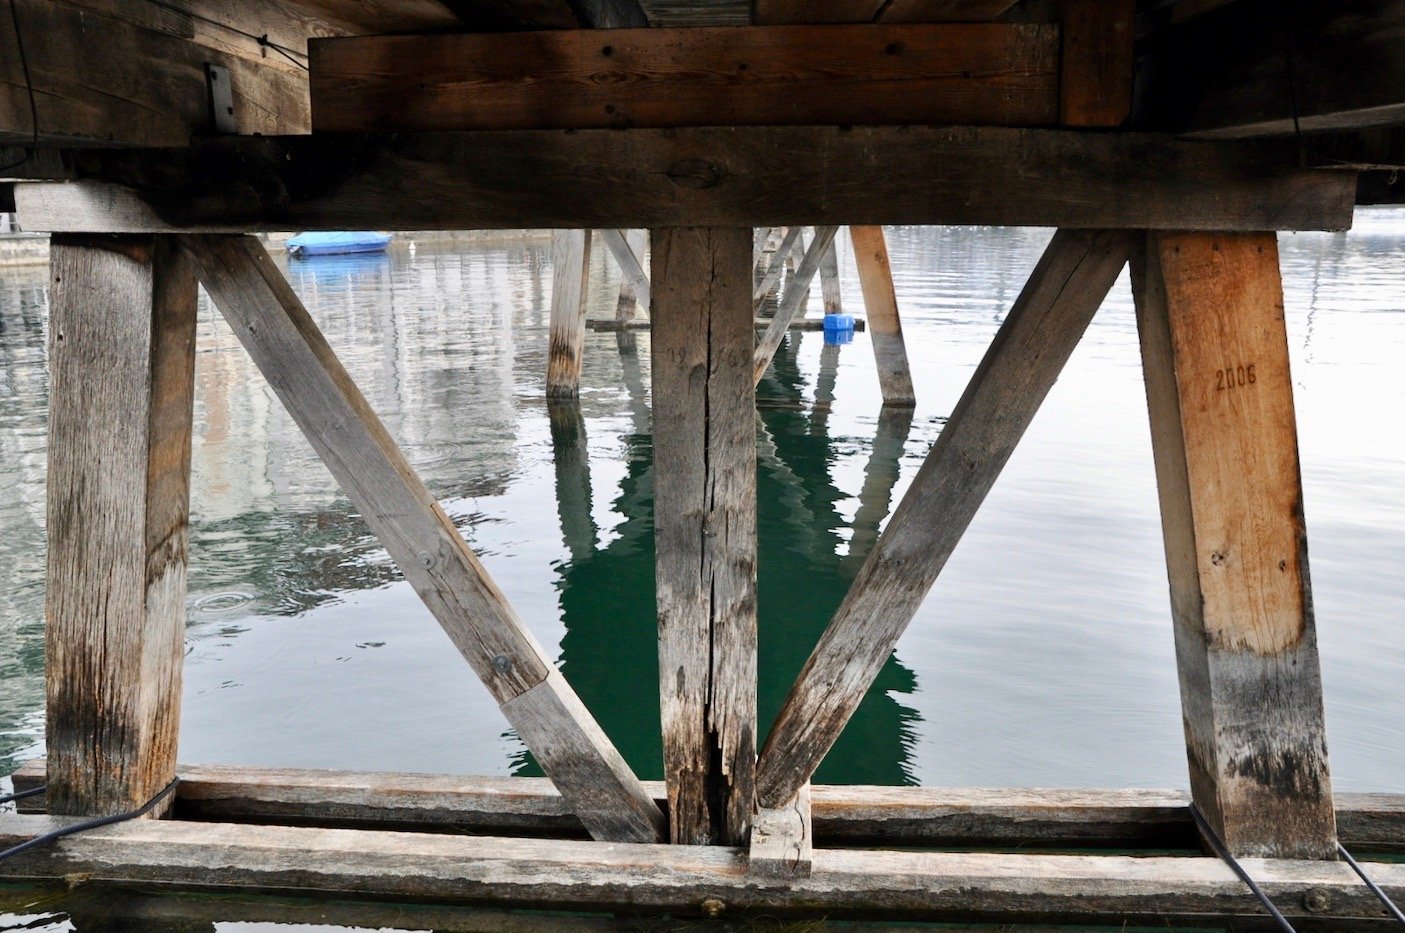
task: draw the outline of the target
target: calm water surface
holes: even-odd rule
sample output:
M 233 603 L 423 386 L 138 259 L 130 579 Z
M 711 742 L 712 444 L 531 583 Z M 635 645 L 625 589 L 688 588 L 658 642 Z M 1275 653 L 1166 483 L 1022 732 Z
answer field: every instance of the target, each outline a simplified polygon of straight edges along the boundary
M 825 782 L 1141 787 L 1186 787 L 1165 573 L 1133 313 L 1125 273 L 877 683 L 817 777 Z M 387 256 L 288 262 L 290 280 L 421 475 L 640 776 L 660 776 L 653 589 L 648 335 L 588 334 L 580 409 L 549 409 L 543 395 L 551 252 L 543 237 L 404 245 Z M 331 479 L 216 313 L 202 301 L 197 383 L 182 761 L 491 774 L 537 773 L 522 744 Z M 758 392 L 761 714 L 768 723 L 895 501 L 903 493 L 1050 235 L 1046 230 L 889 228 L 888 235 L 919 402 L 914 413 L 883 413 L 867 337 L 827 348 L 818 334 L 791 337 Z M 1405 538 L 1405 213 L 1363 209 L 1351 234 L 1280 237 L 1332 762 L 1337 789 L 1405 791 L 1405 577 L 1398 569 Z M 0 775 L 42 751 L 42 596 L 46 403 L 46 270 L 0 269 L 0 565 Z M 590 314 L 612 317 L 618 274 L 597 249 Z M 840 243 L 845 309 L 862 313 L 851 252 Z

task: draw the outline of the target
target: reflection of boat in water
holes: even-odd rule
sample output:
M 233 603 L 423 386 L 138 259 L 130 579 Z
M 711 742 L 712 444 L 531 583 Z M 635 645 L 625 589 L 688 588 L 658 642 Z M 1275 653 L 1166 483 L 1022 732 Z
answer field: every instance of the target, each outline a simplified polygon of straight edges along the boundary
M 366 253 L 379 253 L 384 251 L 392 238 L 392 234 L 373 231 L 353 231 L 349 232 L 303 232 L 287 241 L 287 249 L 290 255 L 299 258 L 323 255 Z

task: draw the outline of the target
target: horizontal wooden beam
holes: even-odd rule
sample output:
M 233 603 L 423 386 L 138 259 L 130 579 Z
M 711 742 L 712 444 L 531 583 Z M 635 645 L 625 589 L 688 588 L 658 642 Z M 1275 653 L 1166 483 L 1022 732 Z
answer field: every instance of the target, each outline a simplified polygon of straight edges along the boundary
M 1197 840 L 1186 791 L 1101 789 L 989 789 L 816 785 L 811 788 L 816 845 L 1059 847 L 1195 847 Z M 222 765 L 180 765 L 176 812 L 182 819 L 323 826 L 358 826 L 419 831 L 449 828 L 481 834 L 585 838 L 584 827 L 549 779 L 263 768 Z M 1405 853 L 1405 794 L 1336 794 L 1335 799 L 1342 842 L 1353 851 Z M 46 781 L 43 759 L 26 763 L 13 777 L 16 791 L 39 787 Z M 666 799 L 663 781 L 645 781 L 644 788 L 657 802 Z M 19 802 L 22 812 L 44 812 L 42 795 Z
M 1189 141 L 1147 134 L 982 127 L 740 127 L 667 130 L 498 131 L 374 136 L 298 137 L 215 141 L 189 149 L 78 152 L 77 172 L 118 185 L 37 184 L 20 186 L 15 194 L 24 228 L 37 231 L 130 232 L 365 229 L 622 228 L 675 224 L 763 226 L 841 224 L 961 224 L 1162 229 L 1346 229 L 1352 221 L 1354 175 L 1298 168 L 1292 153 L 1273 143 Z
M 593 319 L 587 321 L 587 329 L 594 331 L 609 332 L 632 331 L 648 331 L 651 327 L 651 322 L 647 320 L 632 320 L 628 321 Z M 793 332 L 815 332 L 824 330 L 824 321 L 819 318 L 792 320 L 787 328 Z M 862 332 L 867 329 L 866 322 L 863 318 L 854 318 L 854 332 Z M 764 318 L 755 320 L 755 326 L 758 331 L 764 331 L 769 327 L 770 321 Z
M 1027 126 L 1055 125 L 1059 116 L 1059 28 L 1049 24 L 964 24 L 884 26 L 858 25 L 544 31 L 496 35 L 462 34 L 333 38 L 310 43 L 313 131 L 356 132 L 752 125 L 853 125 L 943 123 Z
M 771 916 L 890 916 L 935 920 L 976 918 L 1005 920 L 1075 918 L 1087 923 L 1194 917 L 1200 923 L 1261 917 L 1262 906 L 1227 866 L 1214 858 L 815 850 L 810 876 L 773 880 L 750 874 L 744 849 L 467 836 L 444 834 L 138 820 L 81 833 L 4 861 L 0 874 L 5 880 L 82 878 L 84 882 L 158 883 L 165 887 L 352 896 L 401 900 L 422 899 L 573 910 L 664 911 L 683 916 L 725 909 L 730 916 L 764 913 Z M 1289 918 L 1330 917 L 1334 930 L 1375 929 L 1381 915 L 1379 902 L 1344 863 L 1253 860 L 1248 869 Z M 71 824 L 65 817 L 0 815 L 0 847 Z M 1405 896 L 1405 865 L 1371 863 L 1371 874 L 1394 897 Z
M 821 3 L 810 0 L 754 0 L 753 17 L 757 25 L 791 23 L 928 22 L 982 22 L 994 20 L 1015 5 L 1016 0 L 831 0 Z
M 1405 0 L 1345 0 L 1329 3 L 1240 0 L 1154 34 L 1145 41 L 1139 82 L 1141 89 L 1133 123 L 1140 127 L 1219 137 L 1279 135 L 1405 123 L 1405 55 L 1400 52 L 1405 29 Z
M 97 0 L 14 0 L 29 73 L 26 79 L 8 16 L 0 48 L 0 140 L 26 144 L 38 133 L 40 144 L 57 143 L 88 145 L 177 146 L 188 143 L 192 135 L 214 131 L 206 65 L 220 66 L 232 88 L 231 129 L 244 134 L 306 133 L 310 125 L 307 76 L 301 65 L 275 54 L 269 60 L 234 53 L 228 42 L 201 44 L 208 30 L 201 28 L 195 40 L 172 34 L 173 26 L 164 20 L 148 23 L 137 12 L 159 13 L 142 4 L 111 4 Z M 228 30 L 215 30 L 226 40 L 232 35 Z

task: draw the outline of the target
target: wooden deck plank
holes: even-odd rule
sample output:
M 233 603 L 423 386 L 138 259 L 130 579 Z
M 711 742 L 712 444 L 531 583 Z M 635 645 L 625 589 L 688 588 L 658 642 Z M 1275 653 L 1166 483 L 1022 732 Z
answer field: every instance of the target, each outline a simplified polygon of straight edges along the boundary
M 187 237 L 185 247 L 194 258 L 203 284 L 277 395 L 370 528 L 495 699 L 521 737 L 598 838 L 642 840 L 658 838 L 663 818 L 631 771 L 558 672 L 379 421 L 289 285 L 255 238 L 246 237 Z
M 570 30 L 487 35 L 471 34 L 330 38 L 311 42 L 312 127 L 315 132 L 356 132 L 774 125 L 964 124 L 1040 126 L 1058 123 L 1059 28 L 1037 24 L 946 24 L 942 25 L 719 27 L 676 29 Z
M 1189 917 L 1200 921 L 1261 917 L 1262 907 L 1224 863 L 1214 858 L 1195 858 L 816 850 L 811 876 L 772 881 L 748 874 L 746 852 L 729 848 L 500 838 L 143 820 L 92 830 L 4 862 L 3 878 L 81 878 L 85 882 L 159 883 L 168 888 L 256 889 L 263 892 L 450 901 L 582 910 L 661 911 L 695 916 L 708 898 L 720 900 L 730 916 L 763 913 L 773 916 L 883 916 L 933 920 L 979 917 L 1009 920 L 1078 917 L 1085 923 Z M 1245 866 L 1290 918 L 1314 916 L 1305 904 L 1326 904 L 1340 931 L 1366 928 L 1355 918 L 1381 919 L 1381 906 L 1344 863 L 1249 859 Z M 5 815 L 0 816 L 0 846 L 64 825 L 64 817 Z M 1371 863 L 1373 876 L 1394 896 L 1405 896 L 1405 865 Z
M 770 731 L 758 764 L 757 795 L 760 806 L 774 807 L 789 799 L 812 775 L 846 725 L 949 558 L 1125 263 L 1132 238 L 1123 232 L 1057 232 L 1005 320 L 919 472 L 792 687 Z
M 707 226 L 771 226 L 805 224 L 979 224 L 1132 229 L 1345 229 L 1351 225 L 1355 194 L 1354 175 L 1301 169 L 1291 151 L 1261 142 L 1204 142 L 1128 133 L 964 127 L 741 127 L 667 130 L 519 131 L 327 139 L 297 137 L 216 142 L 178 150 L 79 153 L 74 160 L 80 175 L 134 188 L 36 182 L 14 186 L 21 222 L 28 231 L 167 232 L 314 229 L 440 229 L 660 227 L 683 218 Z

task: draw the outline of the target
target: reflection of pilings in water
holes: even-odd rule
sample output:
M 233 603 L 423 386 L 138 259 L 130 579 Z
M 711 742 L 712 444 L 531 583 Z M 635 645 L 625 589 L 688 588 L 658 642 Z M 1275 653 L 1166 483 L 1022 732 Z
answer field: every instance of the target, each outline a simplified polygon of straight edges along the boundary
M 579 404 L 572 400 L 552 400 L 547 403 L 555 466 L 555 485 L 559 516 L 564 544 L 573 561 L 588 557 L 596 545 L 598 534 L 592 512 L 592 497 L 585 425 Z
M 821 351 L 819 372 L 815 383 L 814 400 L 810 415 L 809 430 L 812 435 L 825 435 L 828 430 L 828 419 L 834 402 L 840 346 L 826 342 Z
M 857 572 L 878 539 L 880 528 L 890 511 L 893 491 L 900 476 L 900 464 L 911 428 L 914 409 L 906 407 L 885 406 L 880 409 L 874 441 L 865 471 L 864 483 L 859 494 L 859 506 L 853 522 L 848 552 L 842 564 L 845 575 L 851 577 Z
M 639 434 L 650 433 L 651 420 L 648 391 L 642 370 L 636 332 L 628 331 L 618 331 L 616 335 L 617 348 L 620 355 L 622 375 L 629 399 L 633 430 Z

